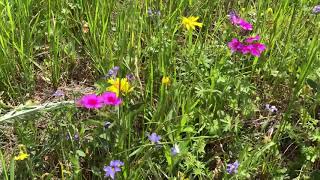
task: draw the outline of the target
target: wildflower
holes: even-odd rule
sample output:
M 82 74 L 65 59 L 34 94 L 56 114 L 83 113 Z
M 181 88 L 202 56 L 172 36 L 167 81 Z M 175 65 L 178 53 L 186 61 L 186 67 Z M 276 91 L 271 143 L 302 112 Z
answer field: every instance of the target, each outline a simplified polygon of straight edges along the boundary
M 103 105 L 101 98 L 94 94 L 87 94 L 89 95 L 84 95 L 80 100 L 78 103 L 80 104 L 80 106 L 90 109 L 97 109 L 102 107 Z
M 253 28 L 253 27 L 250 23 L 243 19 L 238 16 L 235 12 L 231 12 L 229 15 L 230 20 L 232 24 L 240 27 L 245 30 L 251 31 Z
M 195 28 L 196 26 L 201 28 L 203 25 L 203 23 L 200 23 L 196 21 L 200 18 L 199 17 L 191 16 L 189 17 L 183 17 L 182 19 L 182 23 L 186 28 L 189 32 L 190 29 L 195 30 Z
M 121 91 L 122 94 L 126 94 L 132 91 L 133 88 L 131 86 L 127 78 L 122 78 L 121 80 L 118 78 L 114 79 L 109 79 L 108 82 L 109 83 L 112 85 L 108 87 L 107 90 L 108 91 L 116 93 L 116 94 L 118 97 Z
M 118 160 L 114 160 L 110 162 L 110 166 L 113 167 L 119 167 L 124 165 L 124 163 L 122 161 Z
M 250 37 L 245 40 L 245 43 L 240 42 L 239 40 L 235 38 L 230 42 L 228 43 L 228 47 L 230 48 L 232 52 L 239 52 L 243 54 L 247 54 L 249 53 L 254 56 L 259 57 L 261 54 L 266 48 L 266 47 L 264 44 L 260 43 L 254 43 L 252 42 L 260 40 L 260 36 L 256 36 L 254 37 Z
M 268 8 L 266 12 L 269 14 L 273 14 L 273 9 L 272 8 Z
M 228 43 L 228 47 L 230 48 L 232 52 L 236 52 L 241 50 L 243 48 L 243 44 L 237 39 L 236 38 L 232 39 L 232 41 Z
M 168 76 L 164 76 L 162 79 L 162 84 L 167 85 L 171 84 L 169 83 L 171 82 L 169 77 Z
M 67 133 L 66 138 L 66 140 L 70 140 L 70 137 L 69 133 Z
M 171 154 L 174 156 L 180 153 L 180 149 L 178 145 L 177 144 L 173 144 L 175 145 L 171 148 Z
M 77 132 L 74 136 L 74 140 L 77 141 L 79 140 L 79 134 Z
M 24 145 L 19 145 L 19 152 L 18 156 L 16 156 L 15 155 L 14 160 L 20 161 L 25 159 L 29 157 L 29 156 L 26 151 L 26 149 Z
M 58 90 L 54 92 L 52 96 L 59 97 L 64 96 L 64 92 L 62 90 Z
M 115 177 L 115 175 L 116 173 L 121 171 L 121 168 L 119 168 L 125 164 L 119 160 L 113 160 L 115 161 L 111 161 L 109 165 L 110 166 L 105 166 L 103 170 L 105 171 L 105 177 L 111 177 L 113 180 Z
M 228 174 L 231 174 L 239 172 L 238 171 L 239 163 L 240 162 L 236 161 L 233 163 L 227 164 L 227 169 L 226 170 Z
M 133 74 L 127 74 L 126 77 L 128 81 L 131 81 L 135 79 L 133 78 L 135 78 Z
M 314 14 L 319 14 L 320 12 L 320 5 L 318 5 L 314 7 L 312 11 Z
M 279 110 L 273 105 L 271 106 L 270 104 L 266 104 L 265 107 L 268 111 L 272 113 L 275 113 Z
M 109 105 L 116 106 L 121 104 L 122 102 L 122 100 L 121 99 L 117 97 L 116 93 L 112 92 L 106 92 L 102 94 L 101 97 L 102 101 L 105 105 Z
M 244 54 L 245 54 L 249 53 L 254 56 L 259 57 L 260 57 L 261 53 L 266 49 L 266 46 L 263 44 L 259 43 L 255 43 L 253 44 L 245 45 L 239 50 Z
M 157 143 L 156 144 L 160 143 L 161 136 L 160 136 L 155 133 L 150 134 L 152 135 L 148 135 L 149 140 L 153 143 Z
M 114 66 L 113 68 L 109 70 L 107 75 L 105 76 L 108 78 L 113 77 L 111 78 L 116 78 L 118 72 L 120 68 L 118 67 L 120 66 Z

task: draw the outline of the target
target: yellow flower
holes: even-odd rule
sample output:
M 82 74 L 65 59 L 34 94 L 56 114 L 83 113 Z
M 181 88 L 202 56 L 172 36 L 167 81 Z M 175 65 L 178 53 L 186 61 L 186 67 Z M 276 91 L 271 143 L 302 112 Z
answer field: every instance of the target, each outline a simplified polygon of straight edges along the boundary
M 19 155 L 14 157 L 15 160 L 23 160 L 29 157 L 29 155 L 23 152 L 20 152 Z
M 29 157 L 30 156 L 26 153 L 26 149 L 24 145 L 19 145 L 19 149 L 20 149 L 18 156 L 16 156 L 15 155 L 14 160 L 23 160 Z
M 268 14 L 273 14 L 273 9 L 272 8 L 268 8 L 267 11 Z
M 122 78 L 121 80 L 118 78 L 114 79 L 109 79 L 108 82 L 109 83 L 112 85 L 108 87 L 107 90 L 108 91 L 116 93 L 117 96 L 119 96 L 120 92 L 125 95 L 126 94 L 132 91 L 133 88 L 131 86 L 127 78 Z
M 164 76 L 162 79 L 162 84 L 167 85 L 171 84 L 169 83 L 171 82 L 169 77 L 168 76 Z
M 201 27 L 203 26 L 203 23 L 200 23 L 196 21 L 200 18 L 199 17 L 191 16 L 189 17 L 183 17 L 182 19 L 182 23 L 186 28 L 188 30 L 192 29 L 193 30 L 194 30 L 196 26 Z

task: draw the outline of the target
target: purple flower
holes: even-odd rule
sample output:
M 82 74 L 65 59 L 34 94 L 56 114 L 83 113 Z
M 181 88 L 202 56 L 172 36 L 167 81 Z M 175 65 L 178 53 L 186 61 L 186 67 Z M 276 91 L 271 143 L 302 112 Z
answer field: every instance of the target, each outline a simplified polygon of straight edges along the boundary
M 113 68 L 109 70 L 107 76 L 106 74 L 106 78 L 112 78 L 110 77 L 115 78 L 116 77 L 119 70 L 120 69 L 119 66 L 114 66 Z
M 124 163 L 122 161 L 118 160 L 113 160 L 110 162 L 110 166 L 113 167 L 119 167 L 124 165 Z
M 233 174 L 238 172 L 239 163 L 240 162 L 236 161 L 233 163 L 227 164 L 227 169 L 226 170 L 228 174 Z
M 66 140 L 70 140 L 70 137 L 69 133 L 67 133 L 66 138 Z
M 109 166 L 104 166 L 103 170 L 105 171 L 105 177 L 111 177 L 112 180 L 113 178 L 114 180 L 115 176 L 116 173 L 121 171 L 121 168 L 119 168 L 125 164 L 119 160 L 114 160 L 110 162 Z
M 74 136 L 74 140 L 77 141 L 79 140 L 79 134 L 76 133 Z
M 156 144 L 160 143 L 161 136 L 160 136 L 155 133 L 150 134 L 152 135 L 148 135 L 149 140 L 153 143 L 157 143 Z
M 266 110 L 267 110 L 272 113 L 275 113 L 279 110 L 273 105 L 271 106 L 270 104 L 266 104 L 265 106 Z
M 318 5 L 314 7 L 312 11 L 315 15 L 316 14 L 320 13 L 320 5 Z
M 175 145 L 171 148 L 171 154 L 174 156 L 180 153 L 180 149 L 178 145 L 177 144 L 173 144 Z
M 54 92 L 53 95 L 53 96 L 58 97 L 64 96 L 64 92 L 62 90 L 58 90 Z
M 132 74 L 127 74 L 126 77 L 128 81 L 130 81 L 134 80 L 134 75 Z
M 115 177 L 116 172 L 120 172 L 121 170 L 121 168 L 117 167 L 113 168 L 115 167 L 107 166 L 105 166 L 103 170 L 105 171 L 105 177 L 111 177 L 111 179 L 114 179 Z

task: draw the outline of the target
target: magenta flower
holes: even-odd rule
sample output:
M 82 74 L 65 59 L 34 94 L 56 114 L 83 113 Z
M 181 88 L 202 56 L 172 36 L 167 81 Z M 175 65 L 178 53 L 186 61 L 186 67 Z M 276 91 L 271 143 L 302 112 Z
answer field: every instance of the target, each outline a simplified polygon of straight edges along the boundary
M 236 38 L 232 39 L 232 41 L 228 43 L 228 47 L 230 48 L 232 52 L 239 52 L 243 54 L 247 54 L 249 53 L 254 56 L 259 57 L 260 57 L 261 53 L 266 49 L 266 46 L 264 44 L 260 43 L 254 43 L 252 42 L 256 41 L 260 39 L 260 36 L 254 36 L 256 37 L 252 37 L 248 38 L 245 40 L 246 44 L 241 42 L 237 39 Z
M 253 26 L 248 22 L 243 19 L 241 19 L 240 17 L 239 22 L 237 25 L 243 29 L 249 31 L 251 31 L 253 28 Z
M 251 31 L 253 28 L 252 24 L 251 24 L 245 20 L 239 17 L 235 12 L 231 12 L 229 15 L 231 23 L 234 25 L 238 26 L 245 30 Z
M 257 57 L 260 57 L 261 53 L 266 49 L 266 46 L 264 44 L 258 43 L 253 43 L 255 44 L 248 45 L 250 54 Z
M 248 43 L 252 43 L 256 41 L 259 41 L 260 40 L 260 36 L 258 35 L 251 37 L 245 39 L 245 42 Z
M 84 95 L 77 103 L 82 107 L 84 107 L 88 109 L 98 109 L 102 107 L 103 105 L 102 101 L 100 97 L 94 94 L 87 94 L 89 95 Z
M 105 105 L 109 105 L 116 106 L 121 104 L 122 102 L 122 100 L 121 99 L 117 97 L 116 93 L 112 92 L 106 92 L 102 94 L 101 97 L 102 101 Z
M 232 41 L 228 43 L 228 47 L 230 48 L 232 52 L 236 52 L 242 49 L 243 48 L 243 44 L 237 39 L 236 38 L 232 39 Z

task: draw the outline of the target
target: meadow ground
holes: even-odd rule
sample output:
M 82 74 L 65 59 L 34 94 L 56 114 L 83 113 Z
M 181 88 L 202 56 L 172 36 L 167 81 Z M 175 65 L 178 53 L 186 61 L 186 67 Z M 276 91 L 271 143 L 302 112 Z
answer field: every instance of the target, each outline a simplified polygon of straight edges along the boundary
M 320 25 L 320 2 L 315 0 L 129 0 L 1 0 L 0 5 L 0 132 L 0 177 L 7 179 L 167 179 L 173 180 L 202 179 L 320 179 Z

